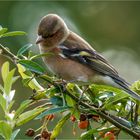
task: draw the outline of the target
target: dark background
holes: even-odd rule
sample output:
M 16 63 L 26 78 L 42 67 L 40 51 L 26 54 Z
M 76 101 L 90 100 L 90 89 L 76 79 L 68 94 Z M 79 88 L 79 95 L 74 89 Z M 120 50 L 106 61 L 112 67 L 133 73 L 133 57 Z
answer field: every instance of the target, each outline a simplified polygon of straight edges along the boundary
M 70 29 L 75 32 L 81 36 L 91 44 L 97 50 L 105 56 L 110 62 L 128 82 L 132 83 L 135 81 L 140 79 L 140 2 L 122 1 L 112 1 L 108 2 L 104 1 L 99 2 L 95 1 L 45 1 L 17 1 L 0 1 L 0 25 L 9 29 L 9 31 L 21 30 L 27 32 L 27 36 L 13 37 L 5 38 L 0 40 L 0 43 L 7 47 L 15 54 L 19 48 L 28 43 L 33 43 L 34 47 L 31 49 L 36 53 L 38 53 L 38 48 L 35 44 L 38 23 L 42 17 L 49 13 L 55 13 L 62 17 L 65 21 Z M 16 89 L 16 95 L 15 100 L 20 102 L 15 102 L 15 108 L 19 105 L 21 101 L 28 98 L 32 93 L 29 89 L 22 86 L 21 80 L 19 80 L 13 88 Z M 75 136 L 72 135 L 71 123 L 67 123 L 60 136 L 60 138 L 74 138 L 78 137 L 79 133 L 78 127 L 77 130 L 77 135 Z M 38 128 L 42 123 L 38 121 L 34 121 L 22 126 L 22 130 L 18 136 L 18 138 L 28 138 L 24 136 L 24 132 L 28 127 Z M 59 118 L 59 115 L 49 126 L 51 130 Z M 8 60 L 1 56 L 0 59 L 0 66 L 5 60 Z M 121 137 L 125 138 L 126 134 Z

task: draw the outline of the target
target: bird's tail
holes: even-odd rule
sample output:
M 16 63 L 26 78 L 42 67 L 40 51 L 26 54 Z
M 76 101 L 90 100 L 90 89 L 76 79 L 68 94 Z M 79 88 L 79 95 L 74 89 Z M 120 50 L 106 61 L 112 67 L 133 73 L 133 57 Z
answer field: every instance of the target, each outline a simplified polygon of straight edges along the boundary
M 124 81 L 118 80 L 119 79 L 114 79 L 114 81 L 118 84 L 120 88 L 127 92 L 129 95 L 135 99 L 140 101 L 140 95 L 139 95 L 135 92 L 130 89 L 128 85 L 129 84 Z

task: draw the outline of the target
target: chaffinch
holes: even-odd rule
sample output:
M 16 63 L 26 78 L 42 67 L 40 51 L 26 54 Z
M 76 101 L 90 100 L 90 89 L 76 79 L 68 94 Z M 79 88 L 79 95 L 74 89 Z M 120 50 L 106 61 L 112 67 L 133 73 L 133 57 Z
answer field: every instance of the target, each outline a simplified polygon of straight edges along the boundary
M 93 83 L 113 86 L 122 89 L 132 96 L 134 98 L 138 100 L 140 100 L 140 96 L 134 92 L 130 90 L 129 85 L 124 79 L 120 77 L 116 70 L 114 69 L 112 65 L 108 63 L 108 61 L 89 45 L 86 41 L 76 34 L 68 29 L 68 28 L 64 21 L 58 15 L 54 14 L 47 14 L 49 15 L 43 17 L 40 22 L 38 29 L 38 37 L 35 44 L 39 44 L 39 48 L 41 53 L 51 53 L 54 55 L 44 56 L 43 59 L 45 63 L 52 72 L 59 76 L 63 79 L 69 82 L 73 82 L 87 85 Z

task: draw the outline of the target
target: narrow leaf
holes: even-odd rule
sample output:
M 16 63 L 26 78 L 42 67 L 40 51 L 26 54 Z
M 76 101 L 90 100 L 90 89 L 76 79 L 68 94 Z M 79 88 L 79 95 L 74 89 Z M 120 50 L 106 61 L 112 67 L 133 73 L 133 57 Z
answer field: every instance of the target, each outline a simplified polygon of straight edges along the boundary
M 10 140 L 11 135 L 12 133 L 12 129 L 10 125 L 9 123 L 8 125 L 8 123 L 4 121 L 0 121 L 0 135 L 1 135 L 5 138 L 3 139 Z
M 105 109 L 106 107 L 108 110 L 111 106 L 112 108 L 112 104 L 113 106 L 116 102 L 117 103 L 123 99 L 129 97 L 129 95 L 120 93 L 116 95 L 112 97 L 111 97 L 105 101 L 104 105 L 102 109 L 104 108 Z
M 71 107 L 65 106 L 63 107 L 59 107 L 50 109 L 45 111 L 41 114 L 34 119 L 40 119 L 47 115 L 60 112 L 64 111 L 69 109 Z
M 20 64 L 18 62 L 18 65 L 17 63 L 18 71 L 22 77 L 23 79 L 27 79 L 28 78 L 33 79 L 31 80 L 30 81 L 28 84 L 28 86 L 32 89 L 38 90 L 42 90 L 43 92 L 44 89 L 37 81 L 35 78 L 32 78 L 32 75 L 29 76 L 29 74 L 26 74 L 27 72 L 26 68 Z M 29 73 L 31 73 L 30 71 Z
M 14 118 L 18 117 L 29 105 L 32 101 L 30 100 L 26 100 L 24 101 L 23 101 L 18 109 L 16 110 Z
M 7 62 L 9 61 L 5 62 L 2 66 L 1 70 L 3 82 L 4 82 L 9 72 L 9 62 Z
M 51 53 L 47 52 L 49 53 L 45 53 L 32 56 L 30 59 L 31 60 L 45 56 L 51 56 L 55 54 Z
M 0 38 L 1 36 L 1 35 L 5 33 L 5 31 L 6 33 L 8 29 L 6 28 L 1 28 L 0 31 Z
M 15 69 L 14 69 L 10 71 L 7 76 L 4 82 L 4 88 L 6 95 L 10 95 L 9 94 L 11 90 L 12 82 L 13 76 L 15 72 Z
M 54 139 L 58 136 L 61 131 L 63 126 L 65 123 L 70 117 L 70 113 L 69 113 L 61 119 L 57 124 L 53 130 L 51 136 L 50 140 L 51 139 Z
M 41 74 L 45 73 L 45 72 L 44 68 L 40 66 L 40 65 L 35 62 L 28 60 L 19 60 L 18 62 L 25 67 L 31 71 L 35 72 L 39 74 Z
M 0 104 L 3 110 L 4 112 L 6 108 L 6 101 L 0 92 Z
M 13 32 L 8 32 L 2 35 L 1 36 L 1 37 L 5 37 L 14 36 L 25 35 L 26 33 L 22 31 L 11 31 Z
M 11 140 L 15 140 L 16 137 L 20 130 L 21 129 L 17 129 L 12 133 Z
M 54 96 L 50 98 L 51 103 L 54 105 L 63 106 L 63 99 L 61 97 L 57 96 Z
M 35 108 L 35 109 L 25 112 L 18 117 L 16 121 L 16 126 L 19 126 L 24 124 L 33 119 L 39 114 L 47 108 Z
M 21 55 L 25 52 L 30 48 L 33 46 L 33 45 L 29 43 L 29 44 L 24 45 L 23 47 L 18 50 L 17 55 L 17 56 Z

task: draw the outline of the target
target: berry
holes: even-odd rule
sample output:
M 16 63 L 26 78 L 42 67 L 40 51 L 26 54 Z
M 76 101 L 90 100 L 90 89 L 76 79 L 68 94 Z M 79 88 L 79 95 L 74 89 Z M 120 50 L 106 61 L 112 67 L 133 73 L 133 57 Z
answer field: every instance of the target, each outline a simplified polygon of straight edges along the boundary
M 46 118 L 48 120 L 53 120 L 54 118 L 54 114 L 49 114 L 51 115 L 47 115 Z
M 89 121 L 87 120 L 83 121 L 78 122 L 78 127 L 81 129 L 86 129 L 88 127 L 89 123 Z
M 41 134 L 41 138 L 43 138 L 47 140 L 49 140 L 51 135 L 51 133 L 45 130 L 43 130 Z
M 87 115 L 81 114 L 80 117 L 80 121 L 85 121 L 87 117 L 85 116 Z
M 114 133 L 110 132 L 106 132 L 108 133 L 105 133 L 104 138 L 108 138 L 110 140 L 115 140 L 115 136 Z
M 74 115 L 73 114 L 70 118 L 71 121 L 74 122 L 76 121 L 76 119 Z
M 35 132 L 32 128 L 30 128 L 26 131 L 25 135 L 26 135 L 30 137 L 34 136 Z

